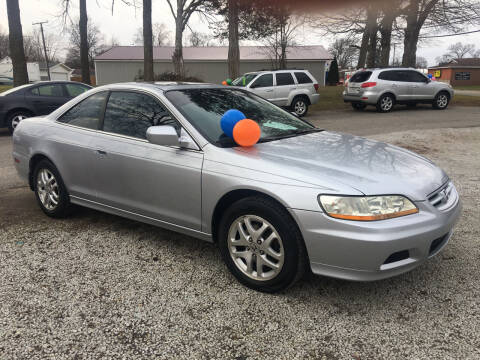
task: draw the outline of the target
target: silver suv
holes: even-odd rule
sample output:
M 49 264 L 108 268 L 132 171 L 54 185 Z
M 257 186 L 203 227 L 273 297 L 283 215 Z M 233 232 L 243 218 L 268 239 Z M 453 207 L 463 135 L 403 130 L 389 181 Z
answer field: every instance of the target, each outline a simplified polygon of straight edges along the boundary
M 405 104 L 410 106 L 414 106 L 418 103 L 427 103 L 432 104 L 435 109 L 446 109 L 454 94 L 453 88 L 448 84 L 431 80 L 420 72 L 410 68 L 393 68 L 389 69 L 369 69 L 357 71 L 348 81 L 343 94 L 343 98 L 345 102 L 350 102 L 355 110 L 362 110 L 368 105 L 374 105 L 379 112 L 386 112 L 391 111 L 395 104 Z
M 279 106 L 290 108 L 298 116 L 303 116 L 307 114 L 309 105 L 316 104 L 319 100 L 319 95 L 317 92 L 319 86 L 317 81 L 308 70 L 277 70 L 273 71 L 263 71 L 247 73 L 233 81 L 232 85 L 237 86 L 243 86 L 248 90 L 262 97 Z

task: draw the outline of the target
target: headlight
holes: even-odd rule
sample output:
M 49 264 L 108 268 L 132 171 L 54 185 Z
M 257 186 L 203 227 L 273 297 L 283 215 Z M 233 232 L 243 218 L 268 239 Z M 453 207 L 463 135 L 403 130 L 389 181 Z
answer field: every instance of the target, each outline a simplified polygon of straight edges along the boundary
M 405 197 L 396 195 L 382 196 L 342 196 L 320 195 L 319 200 L 321 206 L 328 215 L 335 218 L 351 220 L 366 221 L 380 220 L 403 216 L 411 214 L 418 213 L 418 209 L 410 200 Z

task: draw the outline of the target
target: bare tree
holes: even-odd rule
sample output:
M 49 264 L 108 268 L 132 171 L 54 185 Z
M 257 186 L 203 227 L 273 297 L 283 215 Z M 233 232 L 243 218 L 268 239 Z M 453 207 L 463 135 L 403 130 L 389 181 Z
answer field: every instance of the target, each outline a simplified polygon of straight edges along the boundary
M 337 59 L 338 65 L 340 69 L 346 69 L 354 66 L 354 63 L 357 58 L 359 50 L 356 44 L 358 39 L 351 36 L 347 36 L 340 38 L 336 39 L 329 47 L 329 52 Z
M 460 42 L 456 42 L 458 43 L 453 44 L 448 47 L 448 51 L 446 55 L 452 59 L 461 59 L 470 56 L 474 56 L 475 52 L 475 44 L 464 44 Z
M 7 56 L 9 56 L 9 38 L 8 34 L 4 32 L 2 28 L 0 26 L 0 60 Z
M 377 47 L 377 34 L 379 27 L 377 22 L 379 13 L 377 8 L 375 4 L 368 6 L 367 11 L 367 19 L 366 30 L 368 34 L 368 45 L 367 49 L 368 49 L 366 62 L 366 66 L 370 68 L 374 68 L 376 63 Z
M 153 56 L 153 50 L 152 23 L 152 4 L 151 0 L 143 0 L 143 32 L 144 54 L 144 81 L 154 81 Z
M 109 45 L 104 42 L 103 36 L 99 29 L 94 23 L 90 21 L 87 26 L 87 51 L 89 66 L 94 67 L 94 57 L 115 45 L 115 41 L 113 38 L 111 44 Z M 81 68 L 81 39 L 79 29 L 75 24 L 78 21 L 74 21 L 69 31 L 70 35 L 70 43 L 67 52 L 65 63 L 72 68 Z
M 82 75 L 82 82 L 87 84 L 91 84 L 90 75 L 90 68 L 88 54 L 88 39 L 87 35 L 88 23 L 86 0 L 80 0 L 80 15 L 79 22 L 80 44 L 81 71 Z
M 228 0 L 228 21 L 229 25 L 228 30 L 229 48 L 228 55 L 228 59 L 229 77 L 233 79 L 237 78 L 240 74 L 240 60 L 239 37 L 239 17 L 238 4 L 237 0 Z
M 9 38 L 10 56 L 12 60 L 14 83 L 14 87 L 28 83 L 28 74 L 23 43 L 23 35 L 21 22 L 19 5 L 18 0 L 7 0 L 7 8 L 9 28 Z
M 416 59 L 416 63 L 415 67 L 419 69 L 424 69 L 428 68 L 428 62 L 426 58 L 419 56 L 417 56 Z
M 152 37 L 153 41 L 152 42 L 153 46 L 168 46 L 172 44 L 170 40 L 171 36 L 171 32 L 168 30 L 167 26 L 163 23 L 152 23 Z M 143 27 L 139 27 L 137 31 L 134 36 L 133 41 L 135 45 L 143 45 Z
M 181 77 L 185 77 L 185 73 L 183 57 L 183 33 L 190 19 L 191 15 L 195 12 L 201 11 L 202 5 L 203 7 L 208 0 L 176 0 L 176 11 L 172 4 L 172 0 L 166 0 L 170 8 L 172 14 L 175 20 L 176 27 L 175 30 L 175 49 L 172 58 L 174 65 L 174 70 L 177 75 Z
M 196 47 L 201 47 L 210 46 L 211 42 L 211 35 L 204 33 L 198 31 L 192 30 L 190 34 L 187 39 L 187 43 L 189 46 Z

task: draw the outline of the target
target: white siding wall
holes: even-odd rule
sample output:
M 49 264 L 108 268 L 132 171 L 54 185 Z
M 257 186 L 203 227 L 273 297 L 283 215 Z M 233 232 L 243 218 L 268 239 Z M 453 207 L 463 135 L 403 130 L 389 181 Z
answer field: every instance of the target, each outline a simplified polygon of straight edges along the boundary
M 140 70 L 143 72 L 143 61 L 95 61 L 96 73 L 96 80 L 98 85 L 102 85 L 112 83 L 133 81 Z M 228 77 L 228 67 L 226 61 L 216 62 L 203 62 L 187 61 L 185 64 L 186 71 L 189 76 L 194 76 L 206 82 L 215 83 L 219 84 Z M 309 70 L 322 87 L 324 85 L 325 71 L 325 61 L 320 60 L 318 61 L 288 61 L 288 68 L 297 68 Z M 241 74 L 242 73 L 271 68 L 269 61 L 248 62 L 242 61 L 240 67 Z M 167 71 L 173 71 L 173 64 L 170 62 L 154 62 L 154 72 L 157 74 Z

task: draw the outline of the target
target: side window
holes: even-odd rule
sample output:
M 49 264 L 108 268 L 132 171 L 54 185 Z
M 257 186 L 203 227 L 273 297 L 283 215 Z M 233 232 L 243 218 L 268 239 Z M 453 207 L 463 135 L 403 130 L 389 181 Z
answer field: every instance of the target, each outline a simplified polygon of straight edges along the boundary
M 408 71 L 393 71 L 394 81 L 407 82 L 411 81 L 409 76 Z
M 279 86 L 290 85 L 294 85 L 294 81 L 293 77 L 291 73 L 277 73 L 276 76 L 276 85 Z
M 90 89 L 86 87 L 81 85 L 73 84 L 65 84 L 65 87 L 67 91 L 68 96 L 73 98 L 89 90 Z
M 396 81 L 396 71 L 382 71 L 378 76 L 379 79 L 389 81 Z
M 129 136 L 142 139 L 146 139 L 146 131 L 150 126 L 167 125 L 172 125 L 179 132 L 180 126 L 170 115 L 159 102 L 149 95 L 133 92 L 121 91 L 111 92 L 107 105 L 104 118 L 103 131 Z
M 258 77 L 251 86 L 251 88 L 271 87 L 273 86 L 273 74 L 265 74 Z
M 97 93 L 85 99 L 73 107 L 60 117 L 58 120 L 60 122 L 78 126 L 90 129 L 98 129 L 104 105 L 108 92 L 103 92 Z
M 312 79 L 305 73 L 303 72 L 296 72 L 294 73 L 298 83 L 301 84 L 313 83 Z M 278 83 L 278 80 L 277 81 Z
M 408 78 L 410 82 L 426 82 L 426 77 L 419 73 L 420 72 L 414 71 L 408 71 Z
M 55 84 L 51 85 L 42 85 L 35 88 L 30 91 L 34 95 L 44 96 L 59 97 L 64 97 L 62 86 L 58 84 Z

